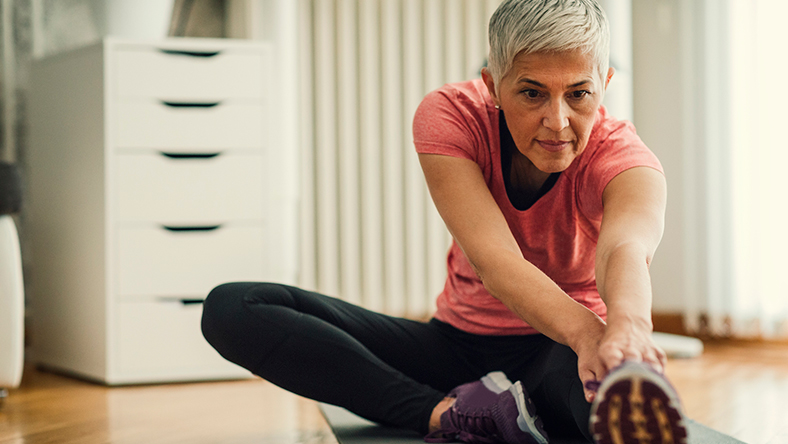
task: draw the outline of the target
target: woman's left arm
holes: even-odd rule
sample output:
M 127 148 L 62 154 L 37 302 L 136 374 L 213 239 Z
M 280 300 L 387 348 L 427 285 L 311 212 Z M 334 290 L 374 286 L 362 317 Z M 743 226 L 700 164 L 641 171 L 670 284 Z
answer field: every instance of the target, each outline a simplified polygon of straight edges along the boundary
M 651 317 L 652 296 L 649 266 L 663 233 L 667 188 L 664 176 L 658 171 L 648 167 L 637 167 L 622 172 L 610 181 L 603 193 L 603 216 L 596 254 L 596 277 L 598 289 L 607 306 L 607 328 L 599 348 L 599 357 L 608 369 L 614 368 L 624 360 L 645 361 L 655 366 L 657 370 L 663 371 L 666 360 L 664 352 L 653 342 L 651 334 L 653 327 Z

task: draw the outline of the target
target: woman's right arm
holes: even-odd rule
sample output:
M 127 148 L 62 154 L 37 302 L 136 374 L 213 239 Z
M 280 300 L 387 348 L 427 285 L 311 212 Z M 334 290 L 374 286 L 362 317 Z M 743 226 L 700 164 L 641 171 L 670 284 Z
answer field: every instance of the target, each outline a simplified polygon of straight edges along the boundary
M 463 251 L 487 290 L 527 323 L 555 341 L 571 347 L 579 356 L 580 376 L 582 380 L 601 380 L 605 371 L 596 357 L 599 342 L 604 334 L 605 324 L 596 314 L 572 299 L 545 274 L 524 258 L 502 213 L 487 187 L 477 163 L 467 159 L 435 154 L 418 154 L 431 196 L 440 214 L 452 235 Z

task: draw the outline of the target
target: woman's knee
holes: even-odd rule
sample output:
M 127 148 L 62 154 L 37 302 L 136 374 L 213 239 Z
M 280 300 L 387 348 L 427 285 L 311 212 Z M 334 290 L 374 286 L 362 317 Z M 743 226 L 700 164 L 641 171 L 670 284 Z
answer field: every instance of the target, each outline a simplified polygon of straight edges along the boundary
M 238 310 L 244 305 L 249 303 L 258 304 L 265 304 L 268 295 L 279 293 L 282 285 L 271 283 L 245 282 L 234 282 L 222 284 L 214 288 L 207 296 L 204 301 L 204 311 L 203 316 L 223 320 L 231 320 L 238 314 Z
M 203 322 L 207 319 L 222 323 L 233 317 L 233 313 L 237 312 L 238 305 L 242 304 L 244 295 L 249 287 L 243 283 L 226 283 L 216 287 L 208 294 L 203 302 Z
M 214 288 L 204 300 L 201 326 L 204 337 L 217 349 L 221 342 L 228 342 L 222 338 L 228 339 L 237 335 L 243 335 L 258 322 L 259 311 L 267 305 L 281 305 L 282 293 L 286 293 L 286 287 L 272 283 L 241 282 L 223 284 Z M 258 316 L 251 313 L 249 309 L 249 305 L 254 305 Z
M 225 336 L 230 332 L 230 328 L 236 320 L 242 304 L 244 288 L 239 283 L 229 283 L 217 286 L 209 293 L 203 302 L 203 310 L 201 322 L 201 327 L 203 335 L 208 342 L 215 348 L 222 343 L 221 337 Z
M 264 284 L 247 282 L 221 284 L 213 289 L 204 300 L 201 327 L 202 333 L 207 342 L 226 359 L 248 368 L 255 361 L 249 361 L 254 348 L 264 339 L 259 337 L 266 332 L 265 324 L 266 320 L 260 317 L 260 312 L 254 313 L 249 309 L 248 297 L 251 293 L 261 291 Z
M 201 324 L 202 333 L 208 343 L 226 359 L 254 372 L 258 372 L 260 363 L 271 352 L 272 347 L 286 339 L 294 319 L 298 314 L 288 306 L 288 287 L 277 284 L 259 283 L 241 283 L 222 284 L 213 289 L 205 299 Z

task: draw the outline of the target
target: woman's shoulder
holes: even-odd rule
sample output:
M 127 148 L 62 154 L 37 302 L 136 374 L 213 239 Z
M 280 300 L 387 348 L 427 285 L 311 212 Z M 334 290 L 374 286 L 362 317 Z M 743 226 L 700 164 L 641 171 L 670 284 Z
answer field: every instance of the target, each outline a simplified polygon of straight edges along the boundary
M 483 82 L 479 79 L 469 81 L 447 84 L 427 94 L 415 113 L 413 123 L 413 135 L 416 148 L 418 153 L 446 154 L 470 159 L 483 164 L 489 155 L 484 152 L 490 150 L 497 126 L 497 112 Z
M 597 163 L 606 159 L 613 160 L 622 156 L 627 157 L 653 157 L 652 153 L 638 135 L 634 126 L 631 122 L 619 119 L 611 115 L 604 106 L 600 106 L 586 149 L 585 163 Z
M 579 199 L 583 212 L 591 219 L 600 219 L 602 214 L 602 195 L 605 188 L 612 178 L 624 171 L 633 167 L 647 166 L 662 172 L 662 167 L 657 157 L 645 144 L 637 134 L 634 125 L 628 121 L 618 119 L 609 114 L 604 107 L 600 107 L 585 152 L 580 156 L 573 175 L 578 184 Z
M 475 79 L 466 81 L 453 83 L 448 83 L 428 93 L 422 101 L 422 105 L 427 105 L 450 106 L 465 109 L 472 109 L 488 111 L 494 108 L 492 100 L 482 79 Z
M 612 136 L 618 138 L 622 137 L 626 138 L 639 139 L 634 126 L 630 121 L 619 119 L 609 113 L 605 106 L 600 106 L 597 112 L 596 118 L 589 140 L 589 146 L 594 145 L 601 145 L 608 141 Z
M 494 121 L 497 115 L 490 95 L 481 79 L 446 84 L 426 95 L 416 111 L 414 117 L 414 131 L 436 131 L 443 132 L 453 129 L 464 128 L 468 131 L 475 133 L 481 132 L 486 133 L 495 129 Z

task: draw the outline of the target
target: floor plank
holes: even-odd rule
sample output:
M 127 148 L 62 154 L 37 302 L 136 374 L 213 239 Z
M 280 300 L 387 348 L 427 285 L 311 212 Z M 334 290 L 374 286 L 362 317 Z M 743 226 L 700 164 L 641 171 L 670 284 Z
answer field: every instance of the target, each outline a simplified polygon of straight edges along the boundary
M 12 391 L 0 413 L 0 443 L 5 444 L 104 444 L 173 444 L 177 443 L 276 444 L 336 444 L 336 440 L 313 402 L 288 393 L 262 380 L 140 386 L 110 388 L 32 369 L 26 371 L 21 388 Z
M 705 351 L 702 357 L 689 360 L 671 360 L 666 371 L 681 396 L 687 415 L 701 423 L 748 443 L 759 444 L 769 444 L 788 443 L 788 345 L 778 344 L 737 342 L 714 342 L 705 344 Z
M 0 444 L 138 444 L 210 443 L 239 444 L 337 444 L 314 402 L 288 393 L 262 380 L 159 385 L 110 388 L 32 369 L 26 369 L 21 388 L 12 391 L 0 411 Z M 669 361 L 667 372 L 682 397 L 687 414 L 699 422 L 749 443 L 758 444 L 788 443 L 788 344 L 707 343 L 704 355 L 698 359 Z

